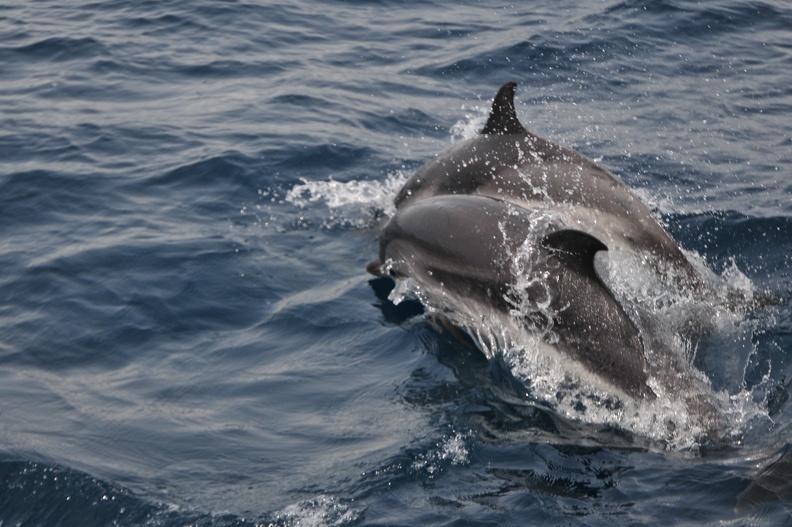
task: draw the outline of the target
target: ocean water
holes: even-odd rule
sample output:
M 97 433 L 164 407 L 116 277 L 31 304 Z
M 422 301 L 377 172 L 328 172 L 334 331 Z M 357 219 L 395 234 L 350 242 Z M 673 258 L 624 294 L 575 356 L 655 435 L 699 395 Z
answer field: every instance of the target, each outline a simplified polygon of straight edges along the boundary
M 39 0 L 0 8 L 0 526 L 34 526 L 661 525 L 788 525 L 792 520 L 790 502 L 772 502 L 737 516 L 734 505 L 761 465 L 791 442 L 792 409 L 785 386 L 792 374 L 792 7 L 785 1 L 450 2 L 385 0 L 368 2 L 114 1 L 73 3 Z M 434 328 L 416 301 L 390 302 L 390 283 L 367 276 L 364 265 L 376 255 L 378 229 L 393 211 L 390 199 L 414 169 L 481 125 L 498 86 L 518 81 L 517 110 L 526 128 L 605 164 L 638 193 L 692 258 L 724 283 L 772 296 L 775 301 L 729 319 L 708 348 L 692 358 L 733 413 L 724 446 L 709 449 L 694 440 L 668 444 L 626 428 L 563 416 L 547 401 L 526 396 L 526 386 L 505 361 L 490 360 Z

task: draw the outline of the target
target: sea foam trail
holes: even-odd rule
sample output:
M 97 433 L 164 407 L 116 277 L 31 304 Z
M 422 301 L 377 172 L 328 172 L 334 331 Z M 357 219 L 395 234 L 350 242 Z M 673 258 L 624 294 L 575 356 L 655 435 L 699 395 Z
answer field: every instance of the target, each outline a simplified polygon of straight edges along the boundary
M 309 181 L 304 179 L 288 191 L 284 200 L 304 210 L 313 204 L 323 204 L 330 210 L 330 215 L 324 219 L 322 225 L 327 228 L 343 225 L 348 225 L 363 229 L 373 227 L 381 216 L 389 217 L 395 213 L 393 198 L 409 177 L 403 173 L 398 172 L 390 174 L 384 181 L 359 181 L 339 182 L 332 179 L 325 181 Z

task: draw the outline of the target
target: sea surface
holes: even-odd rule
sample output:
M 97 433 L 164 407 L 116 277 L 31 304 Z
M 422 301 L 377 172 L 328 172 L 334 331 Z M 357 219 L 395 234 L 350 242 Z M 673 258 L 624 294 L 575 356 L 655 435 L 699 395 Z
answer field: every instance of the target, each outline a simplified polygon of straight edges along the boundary
M 760 467 L 792 442 L 792 403 L 787 402 L 792 358 L 792 6 L 787 0 L 695 2 L 686 0 L 564 1 L 227 1 L 196 0 L 72 2 L 37 0 L 0 5 L 0 526 L 255 526 L 792 525 L 792 503 L 772 501 L 737 515 L 734 504 Z M 508 367 L 438 331 L 415 300 L 393 305 L 389 282 L 366 275 L 365 264 L 377 254 L 379 228 L 392 212 L 391 198 L 413 170 L 481 126 L 496 90 L 508 80 L 518 81 L 517 112 L 528 129 L 595 159 L 618 175 L 645 201 L 690 256 L 725 283 L 775 299 L 732 318 L 707 351 L 690 357 L 733 410 L 723 444 L 709 449 L 692 436 L 665 443 L 627 428 L 561 414 Z

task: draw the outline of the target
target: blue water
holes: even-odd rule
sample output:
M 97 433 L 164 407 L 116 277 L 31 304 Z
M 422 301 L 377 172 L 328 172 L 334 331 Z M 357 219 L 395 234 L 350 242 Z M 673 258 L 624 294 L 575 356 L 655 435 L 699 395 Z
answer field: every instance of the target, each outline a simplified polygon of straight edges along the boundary
M 784 403 L 769 417 L 763 405 L 768 393 L 792 377 L 792 8 L 781 0 L 536 2 L 531 3 L 408 1 L 347 2 L 131 1 L 65 3 L 44 0 L 0 8 L 0 524 L 29 526 L 412 525 L 780 525 L 792 522 L 790 503 L 771 503 L 736 518 L 735 498 L 750 482 L 755 468 L 792 438 L 792 403 Z M 725 279 L 775 294 L 777 305 L 756 309 L 740 322 L 750 330 L 699 360 L 715 388 L 756 401 L 757 413 L 736 422 L 728 447 L 715 452 L 665 447 L 617 428 L 569 420 L 525 396 L 508 370 L 432 328 L 416 302 L 390 303 L 387 284 L 365 275 L 364 264 L 376 254 L 378 228 L 389 213 L 389 197 L 416 167 L 444 149 L 483 117 L 499 85 L 519 81 L 518 112 L 527 128 L 594 158 L 622 177 L 649 204 L 684 248 Z

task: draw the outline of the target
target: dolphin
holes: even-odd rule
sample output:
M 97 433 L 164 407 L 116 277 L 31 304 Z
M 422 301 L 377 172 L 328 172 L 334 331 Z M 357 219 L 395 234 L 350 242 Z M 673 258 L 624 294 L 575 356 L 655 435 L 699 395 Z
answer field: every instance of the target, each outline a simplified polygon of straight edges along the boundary
M 526 130 L 517 117 L 514 105 L 516 82 L 504 84 L 495 96 L 488 120 L 478 136 L 458 144 L 419 168 L 394 197 L 397 212 L 381 230 L 379 257 L 366 267 L 372 274 L 412 280 L 432 296 L 452 294 L 461 306 L 466 300 L 513 315 L 520 295 L 547 308 L 522 314 L 525 323 L 550 335 L 557 347 L 600 378 L 634 398 L 655 398 L 647 383 L 649 375 L 642 332 L 597 273 L 594 261 L 595 253 L 615 248 L 650 255 L 656 262 L 669 266 L 683 286 L 697 285 L 697 274 L 673 239 L 619 178 L 580 154 L 557 145 Z M 539 260 L 531 272 L 543 278 L 541 290 L 514 291 L 517 278 L 512 259 L 526 242 Z M 564 220 L 539 240 L 532 232 L 531 213 L 542 212 Z M 642 322 L 640 313 L 633 316 Z
M 556 211 L 566 219 L 570 227 L 590 234 L 612 249 L 624 249 L 651 255 L 661 264 L 665 264 L 681 286 L 696 287 L 700 285 L 697 274 L 676 243 L 647 208 L 618 177 L 577 152 L 561 147 L 526 130 L 517 118 L 514 103 L 516 83 L 510 82 L 502 86 L 495 97 L 487 123 L 477 137 L 464 141 L 422 166 L 404 185 L 395 198 L 395 207 L 400 208 L 432 195 L 463 194 L 483 196 L 512 203 L 523 208 Z

